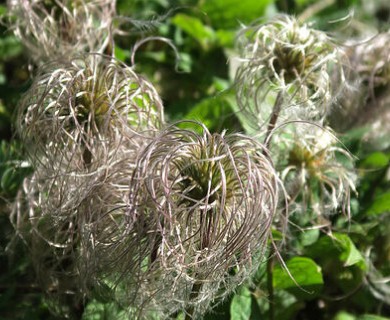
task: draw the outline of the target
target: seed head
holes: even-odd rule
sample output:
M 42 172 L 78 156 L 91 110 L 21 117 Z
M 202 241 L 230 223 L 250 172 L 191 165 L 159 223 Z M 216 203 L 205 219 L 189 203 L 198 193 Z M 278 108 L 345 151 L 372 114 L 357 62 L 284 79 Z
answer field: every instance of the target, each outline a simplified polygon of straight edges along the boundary
M 16 36 L 20 38 L 29 51 L 30 56 L 36 63 L 45 62 L 62 57 L 69 57 L 76 53 L 89 52 L 96 52 L 103 53 L 110 42 L 111 33 L 110 29 L 115 12 L 115 1 L 105 0 L 79 0 L 75 1 L 67 0 L 61 0 L 57 1 L 51 0 L 8 0 L 8 7 L 10 18 L 10 25 Z
M 202 133 L 170 127 L 164 131 L 149 144 L 139 157 L 131 182 L 129 209 L 127 216 L 125 247 L 121 256 L 126 258 L 119 273 L 124 275 L 117 282 L 124 286 L 127 298 L 142 316 L 154 312 L 161 313 L 163 318 L 175 312 L 192 310 L 191 315 L 196 318 L 203 314 L 213 300 L 225 296 L 254 273 L 262 259 L 277 201 L 277 180 L 273 166 L 265 155 L 263 147 L 251 139 L 242 135 L 210 134 L 202 124 L 196 124 Z
M 163 120 L 162 102 L 153 86 L 131 69 L 111 58 L 94 54 L 90 54 L 85 56 L 73 59 L 69 62 L 54 62 L 43 67 L 29 90 L 21 102 L 17 122 L 17 129 L 33 157 L 41 159 L 43 154 L 47 159 L 62 157 L 62 163 L 86 166 L 102 158 L 102 147 L 113 149 L 125 140 L 130 141 L 139 136 L 152 135 L 162 126 Z
M 314 120 L 321 119 L 326 113 L 329 106 L 337 94 L 336 89 L 341 88 L 341 81 L 334 87 L 329 75 L 330 70 L 336 68 L 340 70 L 339 77 L 344 78 L 341 63 L 341 52 L 331 41 L 325 33 L 314 29 L 309 25 L 301 23 L 292 17 L 280 16 L 263 25 L 245 28 L 241 31 L 238 38 L 238 47 L 240 51 L 241 64 L 236 72 L 237 100 L 240 108 L 249 115 L 248 120 L 252 122 L 256 119 L 256 126 L 261 127 L 267 120 L 270 114 L 272 106 L 277 94 L 281 93 L 283 97 L 283 107 L 279 117 L 283 120 L 299 119 Z
M 356 192 L 355 187 L 356 176 L 354 168 L 353 157 L 345 150 L 337 145 L 337 140 L 332 132 L 329 128 L 322 128 L 315 126 L 309 127 L 305 124 L 304 128 L 298 126 L 294 133 L 290 133 L 279 137 L 278 146 L 284 146 L 281 148 L 287 152 L 283 156 L 288 161 L 281 161 L 280 165 L 284 168 L 281 175 L 283 181 L 290 199 L 292 212 L 296 211 L 305 213 L 312 212 L 319 216 L 324 217 L 340 209 L 349 215 L 350 192 Z
M 378 34 L 367 41 L 355 40 L 345 43 L 348 48 L 347 52 L 352 71 L 348 75 L 348 82 L 355 83 L 353 90 L 346 91 L 340 100 L 340 107 L 335 109 L 329 116 L 330 123 L 339 130 L 346 130 L 354 126 L 362 125 L 371 121 L 376 115 L 385 111 L 390 95 L 388 94 L 390 86 L 390 52 L 389 48 L 390 38 L 390 31 Z
M 363 82 L 369 85 L 370 88 L 376 88 L 385 86 L 390 83 L 390 54 L 389 49 L 390 31 L 376 35 L 369 41 L 356 46 L 354 49 L 351 57 L 352 61 L 352 66 L 356 66 L 358 74 L 361 76 Z
M 64 63 L 52 63 L 41 68 L 40 74 L 22 101 L 18 116 L 18 131 L 24 142 L 35 170 L 33 176 L 26 180 L 14 207 L 13 219 L 17 231 L 25 240 L 29 247 L 41 286 L 48 295 L 55 309 L 69 301 L 80 303 L 87 297 L 96 298 L 95 291 L 101 292 L 103 286 L 95 279 L 102 279 L 101 273 L 113 261 L 107 249 L 115 245 L 122 236 L 123 229 L 119 228 L 128 204 L 129 185 L 128 181 L 134 169 L 137 154 L 145 145 L 148 137 L 155 135 L 163 122 L 161 101 L 152 85 L 128 68 L 110 58 L 95 54 L 90 54 Z
M 70 313 L 74 306 L 83 303 L 86 298 L 102 298 L 102 286 L 96 280 L 111 261 L 111 255 L 107 249 L 121 237 L 118 226 L 123 219 L 127 205 L 129 189 L 128 178 L 134 170 L 134 151 L 123 148 L 118 150 L 111 150 L 111 155 L 106 161 L 105 165 L 90 173 L 63 170 L 59 172 L 56 165 L 50 166 L 38 166 L 31 177 L 26 178 L 14 204 L 11 219 L 17 233 L 27 245 L 39 285 L 46 296 L 52 310 L 64 317 L 72 317 Z

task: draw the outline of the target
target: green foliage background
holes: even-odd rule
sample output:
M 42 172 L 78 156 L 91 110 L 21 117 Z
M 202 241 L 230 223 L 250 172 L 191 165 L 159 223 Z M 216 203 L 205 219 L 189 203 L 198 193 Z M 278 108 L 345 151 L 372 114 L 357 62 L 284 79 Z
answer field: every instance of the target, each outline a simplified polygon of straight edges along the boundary
M 373 267 L 384 276 L 390 276 L 390 195 L 389 183 L 390 136 L 369 145 L 361 138 L 373 128 L 368 125 L 344 133 L 341 140 L 358 159 L 360 185 L 358 190 L 359 196 L 352 199 L 352 219 L 348 222 L 344 216 L 334 216 L 333 238 L 315 229 L 294 234 L 289 248 L 283 251 L 283 258 L 295 282 L 281 264 L 275 265 L 272 282 L 275 292 L 276 319 L 380 320 L 390 316 L 390 307 L 377 298 L 386 292 L 389 300 L 390 289 L 385 283 L 372 285 L 369 275 Z M 203 121 L 211 131 L 245 131 L 246 127 L 235 114 L 235 99 L 231 89 L 232 77 L 229 60 L 233 55 L 235 34 L 241 24 L 247 24 L 257 19 L 266 19 L 277 12 L 300 14 L 317 3 L 315 0 L 176 0 L 118 0 L 118 14 L 151 22 L 139 27 L 129 24 L 129 36 L 117 39 L 116 57 L 130 64 L 131 48 L 136 41 L 148 35 L 159 35 L 171 39 L 177 48 L 180 59 L 176 59 L 174 50 L 162 42 L 152 41 L 141 46 L 136 54 L 136 70 L 149 78 L 163 98 L 168 120 L 193 119 Z M 18 101 L 31 82 L 28 55 L 15 37 L 2 26 L 0 44 L 0 206 L 0 319 L 57 319 L 50 314 L 44 296 L 35 283 L 33 271 L 23 244 L 12 242 L 14 233 L 8 219 L 9 206 L 23 179 L 31 170 L 23 161 L 17 140 L 13 140 L 13 113 Z M 243 287 L 206 316 L 207 320 L 230 319 L 268 319 L 267 280 L 265 265 L 259 269 L 252 284 Z M 342 0 L 333 2 L 314 16 L 320 27 L 332 32 L 341 26 L 327 22 L 346 16 L 354 8 L 356 20 L 381 30 L 389 29 L 390 6 L 384 1 L 375 1 L 371 11 L 366 9 L 362 0 Z M 87 320 L 126 319 L 125 312 L 116 306 L 92 300 L 76 317 Z M 2 17 L 7 11 L 3 4 L 0 9 Z M 7 249 L 12 249 L 13 254 L 9 256 Z M 345 38 L 354 35 L 346 33 Z

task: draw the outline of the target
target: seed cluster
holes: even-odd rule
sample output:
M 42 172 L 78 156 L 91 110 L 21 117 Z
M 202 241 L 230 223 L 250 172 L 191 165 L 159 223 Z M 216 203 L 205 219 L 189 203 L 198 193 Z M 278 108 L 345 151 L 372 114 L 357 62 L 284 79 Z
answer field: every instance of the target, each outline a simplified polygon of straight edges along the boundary
M 112 35 L 111 32 L 111 26 L 115 13 L 115 1 L 105 0 L 63 0 L 59 1 L 53 0 L 7 0 L 11 22 L 11 26 L 15 33 L 22 41 L 28 50 L 32 59 L 39 64 L 51 61 L 54 58 L 63 57 L 65 58 L 83 52 L 96 52 L 103 53 L 110 44 Z
M 17 133 L 25 145 L 26 155 L 35 172 L 25 180 L 17 196 L 11 217 L 18 233 L 28 245 L 40 286 L 44 289 L 55 312 L 72 318 L 72 311 L 89 299 L 103 299 L 117 302 L 126 308 L 131 318 L 167 317 L 183 311 L 188 317 L 199 318 L 208 310 L 212 302 L 227 295 L 239 285 L 248 280 L 264 259 L 266 244 L 278 200 L 278 178 L 265 147 L 244 135 L 212 134 L 201 123 L 191 123 L 195 128 L 185 130 L 165 124 L 162 101 L 152 84 L 113 57 L 102 54 L 108 48 L 114 11 L 112 3 L 105 1 L 15 1 L 9 1 L 10 12 L 18 19 L 13 26 L 15 33 L 31 51 L 34 61 L 39 67 L 31 87 L 19 103 L 17 115 Z
M 201 318 L 209 309 L 251 278 L 265 258 L 272 228 L 281 216 L 288 217 L 288 206 L 294 215 L 305 215 L 314 224 L 340 209 L 349 215 L 350 192 L 355 191 L 356 176 L 353 167 L 353 157 L 341 147 L 332 130 L 323 126 L 342 88 L 333 86 L 344 81 L 344 54 L 325 33 L 316 30 L 292 17 L 278 16 L 268 23 L 243 29 L 238 36 L 239 64 L 235 78 L 237 104 L 245 121 L 254 125 L 257 135 L 253 138 L 242 134 L 212 133 L 200 122 L 184 121 L 173 125 L 165 122 L 162 99 L 150 82 L 113 56 L 114 39 L 115 1 L 100 0 L 56 1 L 9 0 L 9 10 L 15 21 L 10 25 L 31 53 L 38 70 L 30 88 L 21 100 L 17 110 L 16 125 L 18 136 L 25 145 L 26 157 L 33 169 L 33 174 L 25 179 L 14 203 L 11 219 L 18 234 L 28 246 L 38 279 L 54 311 L 66 317 L 72 317 L 72 311 L 94 299 L 117 303 L 127 311 L 130 319 L 167 319 L 179 315 L 189 318 Z M 373 83 L 381 85 L 388 77 L 388 65 L 379 64 L 373 78 L 361 70 Z
M 135 248 L 128 260 L 135 282 L 142 284 L 137 297 L 140 305 L 150 300 L 156 310 L 161 310 L 165 314 L 171 314 L 181 309 L 192 310 L 192 316 L 198 317 L 204 313 L 211 301 L 225 296 L 256 271 L 265 249 L 265 244 L 277 203 L 277 179 L 272 165 L 262 153 L 263 147 L 251 139 L 241 135 L 210 134 L 206 128 L 202 126 L 203 134 L 197 134 L 189 130 L 180 130 L 174 127 L 168 128 L 146 147 L 139 157 L 130 184 L 130 205 L 127 215 L 128 223 L 135 232 L 129 239 L 128 248 Z
M 279 118 L 281 122 L 291 120 L 320 120 L 329 112 L 329 108 L 338 95 L 344 75 L 342 65 L 344 58 L 343 53 L 330 39 L 325 33 L 314 29 L 289 16 L 280 16 L 267 23 L 246 28 L 241 31 L 238 37 L 238 48 L 241 62 L 238 68 L 235 81 L 237 85 L 237 102 L 240 108 L 256 128 L 262 128 L 271 116 L 272 110 L 272 102 L 275 101 L 278 93 L 284 97 L 281 102 Z M 339 79 L 331 79 L 330 74 L 332 69 L 337 69 Z M 337 87 L 331 84 L 337 82 Z

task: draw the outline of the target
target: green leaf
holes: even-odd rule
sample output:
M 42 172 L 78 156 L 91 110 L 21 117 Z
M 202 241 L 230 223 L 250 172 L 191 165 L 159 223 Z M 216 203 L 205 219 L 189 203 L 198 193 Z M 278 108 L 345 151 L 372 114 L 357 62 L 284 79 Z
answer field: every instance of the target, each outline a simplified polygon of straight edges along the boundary
M 364 127 L 353 128 L 343 134 L 340 138 L 343 144 L 344 144 L 349 148 L 353 147 L 354 144 L 360 144 L 365 134 L 366 134 L 372 130 L 371 126 L 362 126 Z
M 382 152 L 375 152 L 373 153 L 372 153 L 367 157 L 363 160 L 361 165 L 366 168 L 382 168 L 389 164 L 389 156 Z
M 334 320 L 356 320 L 356 317 L 352 315 L 351 314 L 344 311 L 342 311 L 338 313 L 333 319 Z
M 119 47 L 120 46 L 115 46 L 115 57 L 119 60 L 124 62 L 125 60 L 131 56 L 131 52 L 129 50 L 125 50 Z
M 300 310 L 304 309 L 305 305 L 305 302 L 297 299 L 295 295 L 285 290 L 275 290 L 274 294 L 275 316 L 274 318 L 277 320 L 286 320 L 297 319 L 297 315 Z M 270 305 L 268 300 L 264 292 L 262 294 L 260 288 L 258 293 L 253 294 L 251 320 L 265 319 L 269 319 L 269 309 Z M 257 312 L 254 310 L 257 308 Z
M 212 1 L 203 1 L 201 5 L 200 9 L 206 13 L 208 17 L 212 22 L 213 27 L 216 29 L 222 29 L 237 28 L 242 23 L 247 24 L 263 16 L 268 5 L 274 1 L 270 0 L 214 0 Z
M 340 255 L 340 260 L 344 262 L 344 266 L 351 266 L 356 264 L 360 264 L 365 265 L 365 260 L 352 241 L 348 236 L 344 235 L 337 235 L 337 239 L 342 243 L 342 248 L 343 246 L 344 250 Z
M 233 47 L 236 33 L 235 31 L 231 31 L 220 29 L 216 31 L 217 41 L 218 39 L 218 44 L 223 47 Z
M 285 238 L 282 232 L 274 228 L 273 227 L 271 231 L 272 233 L 272 240 L 277 241 L 281 241 Z
M 0 5 L 0 16 L 1 16 L 5 15 L 7 11 L 7 7 L 3 5 Z
M 248 288 L 244 287 L 242 287 L 237 294 L 235 294 L 232 300 L 230 308 L 231 320 L 247 320 L 250 318 L 252 305 L 251 307 L 252 299 L 251 294 Z
M 306 230 L 301 233 L 300 234 L 299 239 L 300 237 L 300 244 L 303 246 L 308 246 L 313 244 L 318 240 L 320 233 L 319 229 L 314 229 L 312 230 Z
M 390 320 L 390 318 L 386 317 L 379 316 L 375 315 L 363 315 L 359 317 L 358 316 L 357 320 Z
M 316 2 L 316 0 L 295 0 L 295 2 L 298 7 L 302 7 L 307 6 Z
M 319 293 L 322 288 L 323 282 L 321 267 L 316 264 L 312 259 L 305 257 L 295 257 L 285 262 L 290 275 L 281 265 L 275 266 L 273 273 L 273 285 L 275 289 L 282 289 L 291 290 L 295 294 L 303 298 L 314 298 L 314 294 Z M 307 290 L 308 293 L 302 290 L 302 289 Z M 301 287 L 300 289 L 297 284 Z
M 4 38 L 0 38 L 0 59 L 6 60 L 7 59 L 14 57 L 18 55 L 22 52 L 22 46 L 20 42 L 16 37 L 12 36 L 9 36 Z
M 20 159 L 20 146 L 16 143 L 9 143 L 3 140 L 0 145 L 0 193 L 4 195 L 10 196 L 15 195 L 20 185 L 25 177 L 29 175 L 32 171 L 31 166 L 27 162 Z
M 98 301 L 94 300 L 89 302 L 84 311 L 82 316 L 82 320 L 106 320 L 111 319 L 124 320 L 128 319 L 128 315 L 125 311 L 120 309 L 119 307 L 112 303 L 102 303 Z
M 4 105 L 3 104 L 1 100 L 0 101 L 0 117 L 8 119 L 10 118 L 10 115 L 8 111 Z M 0 76 L 3 76 L 1 73 Z M 1 78 L 0 83 L 2 80 Z
M 184 14 L 180 14 L 175 15 L 172 19 L 172 23 L 184 31 L 200 43 L 203 49 L 207 49 L 210 45 L 216 38 L 214 30 L 207 26 L 203 24 L 203 23 L 200 19 Z
M 219 131 L 223 124 L 227 114 L 231 114 L 232 112 L 230 101 L 223 96 L 221 95 L 211 98 L 207 98 L 203 100 L 199 103 L 194 106 L 184 117 L 183 119 L 200 121 L 204 123 L 208 127 L 210 131 Z
M 376 197 L 370 207 L 368 208 L 367 213 L 369 215 L 379 215 L 385 213 L 390 212 L 390 192 L 387 192 Z
M 182 72 L 189 73 L 192 71 L 192 67 L 193 61 L 191 55 L 187 54 L 189 53 L 182 52 L 178 55 L 180 55 L 180 58 L 178 62 L 178 69 Z
M 328 236 L 323 237 L 318 240 L 314 245 L 309 248 L 309 255 L 315 258 L 328 258 L 337 257 L 341 263 L 342 262 L 344 267 L 352 266 L 353 265 L 357 265 L 360 269 L 365 270 L 366 268 L 366 264 L 364 259 L 361 253 L 357 249 L 353 242 L 348 235 L 339 233 L 334 233 L 332 237 Z

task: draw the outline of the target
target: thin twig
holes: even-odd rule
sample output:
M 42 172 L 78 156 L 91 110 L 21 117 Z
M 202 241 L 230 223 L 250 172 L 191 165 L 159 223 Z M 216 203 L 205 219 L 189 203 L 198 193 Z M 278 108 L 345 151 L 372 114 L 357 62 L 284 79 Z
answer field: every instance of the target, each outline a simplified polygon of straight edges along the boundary
M 277 95 L 273 108 L 270 120 L 267 129 L 266 135 L 264 140 L 264 144 L 266 148 L 267 150 L 268 148 L 271 140 L 269 136 L 270 136 L 275 126 L 280 113 L 283 101 L 283 91 L 280 91 Z

